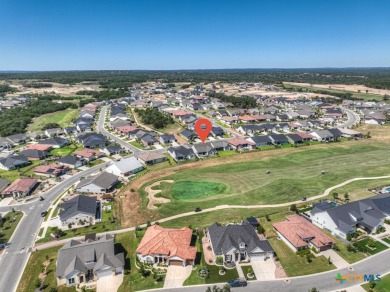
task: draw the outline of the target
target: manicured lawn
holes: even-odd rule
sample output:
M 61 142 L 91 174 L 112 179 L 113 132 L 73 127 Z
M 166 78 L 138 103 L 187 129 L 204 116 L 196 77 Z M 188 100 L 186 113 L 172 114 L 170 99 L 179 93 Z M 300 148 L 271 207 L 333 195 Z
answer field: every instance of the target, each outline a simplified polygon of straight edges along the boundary
M 389 244 L 390 244 L 390 238 L 386 237 L 387 238 L 383 238 L 382 240 Z
M 152 274 L 145 278 L 142 278 L 141 274 L 135 265 L 136 259 L 135 252 L 140 242 L 141 238 L 136 238 L 134 231 L 126 233 L 115 235 L 115 247 L 116 253 L 123 252 L 125 253 L 125 273 L 122 285 L 119 287 L 118 292 L 127 292 L 144 290 L 163 287 L 163 281 L 156 284 L 154 284 L 155 280 Z
M 242 161 L 238 159 L 233 163 L 228 163 L 212 166 L 185 169 L 168 176 L 155 178 L 155 180 L 171 179 L 178 183 L 184 180 L 188 185 L 191 181 L 195 183 L 210 182 L 220 183 L 228 186 L 223 194 L 218 193 L 197 198 L 197 206 L 203 209 L 218 205 L 224 204 L 234 205 L 273 204 L 290 201 L 319 194 L 329 187 L 354 177 L 381 176 L 388 174 L 388 166 L 390 162 L 390 156 L 386 154 L 389 146 L 385 143 L 368 143 L 369 141 L 352 141 L 340 144 L 320 145 L 307 148 L 296 148 L 266 152 L 252 152 L 240 154 L 244 158 L 249 156 L 254 158 L 249 161 Z M 165 217 L 191 210 L 195 207 L 182 200 L 183 196 L 188 194 L 187 189 L 184 195 L 173 197 L 173 189 L 163 196 L 173 199 L 170 203 L 162 205 L 158 210 L 161 217 Z M 232 157 L 221 157 L 217 160 L 230 159 Z M 266 170 L 270 170 L 271 174 L 265 174 Z M 325 170 L 325 176 L 320 173 Z M 376 182 L 381 185 L 381 179 Z
M 61 148 L 54 149 L 50 151 L 51 154 L 57 156 L 64 156 L 69 155 L 76 151 L 76 150 L 80 150 L 84 148 L 83 147 L 82 145 L 78 145 L 76 146 L 72 144 Z
M 32 253 L 19 283 L 17 290 L 19 292 L 32 292 L 36 291 L 36 285 L 39 279 L 39 275 L 43 270 L 43 263 L 46 261 L 51 261 L 46 270 L 47 275 L 43 283 L 43 289 L 42 291 L 49 292 L 52 288 L 56 288 L 58 292 L 70 292 L 76 291 L 74 287 L 69 287 L 61 286 L 57 288 L 57 286 L 55 272 L 56 274 L 56 266 L 57 252 L 62 247 L 55 247 L 47 249 L 36 251 Z
M 195 262 L 196 268 L 186 280 L 184 283 L 184 286 L 191 285 L 209 284 L 226 282 L 229 280 L 238 278 L 238 274 L 236 269 L 226 269 L 225 275 L 219 275 L 219 270 L 222 268 L 214 265 L 208 265 L 205 261 L 200 240 L 196 240 L 197 254 L 197 258 Z M 208 278 L 202 278 L 198 276 L 198 271 L 203 268 L 207 268 L 210 273 Z
M 311 263 L 307 263 L 305 256 L 300 256 L 295 254 L 283 241 L 276 238 L 272 238 L 269 240 L 279 259 L 286 273 L 290 277 L 299 276 L 311 274 L 318 273 L 331 270 L 336 268 L 333 264 L 329 265 L 328 263 L 328 259 L 323 256 L 313 257 L 312 261 Z
M 130 143 L 130 144 L 137 148 L 142 149 L 144 148 L 144 146 L 138 142 L 137 141 L 133 141 L 128 143 Z
M 42 164 L 42 161 L 31 161 L 33 162 L 29 165 L 15 170 L 9 171 L 4 170 L 0 170 L 0 178 L 2 178 L 6 179 L 11 182 L 12 182 L 21 177 L 34 176 L 34 168 L 39 165 Z
M 227 189 L 226 185 L 219 183 L 203 181 L 179 181 L 181 182 L 174 183 L 172 187 L 172 195 L 175 199 L 180 200 L 185 200 L 198 199 L 196 198 L 211 196 L 225 193 L 226 189 Z
M 234 150 L 229 150 L 225 151 L 219 151 L 218 154 L 219 157 L 230 156 L 237 154 L 238 153 Z
M 105 162 L 101 159 L 96 159 L 92 161 L 87 164 L 87 166 L 92 167 L 102 163 L 103 163 Z
M 378 241 L 375 242 L 375 248 L 373 249 L 369 248 L 367 245 L 369 238 L 367 238 L 354 243 L 354 246 L 362 248 L 366 248 L 367 253 L 372 254 L 370 255 L 376 254 L 387 249 L 388 247 Z
M 63 128 L 70 125 L 73 120 L 77 118 L 78 113 L 78 109 L 69 109 L 67 110 L 59 111 L 51 113 L 45 114 L 39 117 L 33 119 L 33 121 L 28 127 L 28 131 L 41 131 L 44 125 L 48 124 L 49 123 L 55 123 L 59 124 L 61 128 Z
M 10 212 L 4 217 L 3 218 L 3 222 L 4 222 L 2 227 L 0 227 L 0 243 L 2 243 L 9 242 L 11 237 L 13 233 L 20 221 L 23 216 L 22 212 L 15 211 L 17 212 Z
M 121 226 L 119 220 L 117 219 L 113 224 L 110 220 L 110 222 L 100 222 L 96 224 L 91 226 L 90 227 L 88 223 L 83 227 L 77 228 L 65 231 L 65 235 L 60 238 L 60 239 L 64 239 L 91 233 L 99 233 L 107 231 L 119 229 Z M 41 243 L 46 242 L 53 240 L 49 235 L 53 232 L 51 227 L 49 227 L 46 234 L 45 238 L 43 238 L 37 241 L 37 243 Z
M 246 280 L 250 281 L 252 280 L 256 280 L 256 277 L 255 274 L 254 277 L 250 279 L 251 278 L 248 278 L 247 274 L 249 273 L 249 269 L 250 269 L 253 267 L 250 265 L 248 266 L 241 266 L 242 269 L 244 273 L 244 275 L 246 279 Z M 253 271 L 253 270 L 252 268 L 252 272 L 254 275 Z
M 223 224 L 228 223 L 238 222 L 242 220 L 246 220 L 247 217 L 253 216 L 258 217 L 262 217 L 266 215 L 275 212 L 279 212 L 283 209 L 277 208 L 271 209 L 263 208 L 261 209 L 228 209 L 220 210 L 204 213 L 200 212 L 195 215 L 180 218 L 166 222 L 162 222 L 160 225 L 165 227 L 176 228 L 180 228 L 184 226 L 191 226 L 194 228 L 207 227 L 216 222 Z M 195 208 L 195 206 L 192 207 Z
M 380 282 L 376 282 L 376 284 L 373 290 L 370 290 L 369 283 L 363 284 L 362 286 L 366 291 L 381 292 L 386 292 L 390 291 L 390 274 L 387 275 L 382 277 Z
M 111 209 L 109 210 L 102 210 L 102 221 L 105 222 L 112 220 L 114 213 L 115 204 L 114 202 L 110 202 L 108 203 L 104 203 L 103 206 L 111 206 Z

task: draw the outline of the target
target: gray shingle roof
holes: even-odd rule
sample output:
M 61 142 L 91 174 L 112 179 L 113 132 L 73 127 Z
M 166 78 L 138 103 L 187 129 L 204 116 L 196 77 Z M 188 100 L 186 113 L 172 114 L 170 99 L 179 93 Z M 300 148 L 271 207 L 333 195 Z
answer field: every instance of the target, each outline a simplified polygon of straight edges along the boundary
M 230 250 L 233 247 L 239 250 L 239 245 L 243 242 L 246 244 L 246 248 L 249 253 L 258 247 L 266 252 L 273 252 L 273 249 L 268 241 L 269 240 L 260 240 L 254 228 L 248 223 L 244 223 L 240 225 L 231 225 L 223 226 L 217 223 L 215 223 L 208 228 L 210 238 L 215 254 L 223 254 Z
M 114 250 L 114 238 L 109 235 L 105 235 L 96 241 L 90 240 L 83 242 L 72 240 L 68 242 L 60 249 L 58 253 L 57 268 L 56 273 L 57 277 L 65 278 L 69 274 L 75 271 L 86 274 L 89 269 L 93 269 L 95 273 L 107 265 L 113 269 L 124 266 L 124 257 L 123 253 L 115 255 Z
M 76 185 L 76 189 L 83 187 L 90 184 L 94 184 L 102 188 L 107 189 L 111 188 L 118 180 L 117 176 L 114 175 L 105 171 L 97 175 L 81 180 L 77 186 Z
M 83 213 L 89 214 L 94 217 L 95 217 L 96 212 L 97 202 L 96 198 L 80 195 L 62 203 L 61 206 L 62 209 L 59 214 L 61 221 L 66 221 L 66 220 L 80 212 Z

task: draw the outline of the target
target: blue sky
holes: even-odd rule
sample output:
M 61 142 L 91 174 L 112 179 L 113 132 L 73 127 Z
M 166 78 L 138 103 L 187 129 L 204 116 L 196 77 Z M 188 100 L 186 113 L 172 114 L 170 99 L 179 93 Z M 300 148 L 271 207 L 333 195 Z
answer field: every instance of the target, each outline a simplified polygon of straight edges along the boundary
M 276 68 L 390 66 L 390 1 L 385 0 L 365 1 L 334 0 L 320 1 L 316 0 L 266 1 L 175 0 L 101 1 L 97 0 L 0 0 L 0 32 L 0 70 L 63 70 L 148 69 Z

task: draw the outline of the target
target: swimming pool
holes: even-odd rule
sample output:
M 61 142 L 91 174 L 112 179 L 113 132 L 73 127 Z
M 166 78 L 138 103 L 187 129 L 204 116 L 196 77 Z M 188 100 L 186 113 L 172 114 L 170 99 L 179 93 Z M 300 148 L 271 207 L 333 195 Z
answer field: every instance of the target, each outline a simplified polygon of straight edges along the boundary
M 386 191 L 389 192 L 390 192 L 390 187 L 385 188 Z

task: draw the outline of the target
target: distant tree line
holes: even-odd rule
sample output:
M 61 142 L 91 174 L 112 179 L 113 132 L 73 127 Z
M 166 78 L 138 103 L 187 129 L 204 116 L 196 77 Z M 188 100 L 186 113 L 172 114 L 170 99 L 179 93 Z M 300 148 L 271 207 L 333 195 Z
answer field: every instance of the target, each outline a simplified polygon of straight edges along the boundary
M 312 69 L 238 69 L 204 70 L 154 71 L 87 71 L 39 72 L 9 73 L 0 73 L 0 79 L 6 80 L 19 79 L 17 80 L 35 79 L 42 83 L 52 82 L 56 82 L 64 84 L 73 84 L 82 82 L 95 83 L 99 83 L 102 88 L 109 89 L 126 89 L 134 84 L 149 81 L 157 81 L 167 83 L 187 82 L 196 83 L 208 83 L 217 81 L 226 82 L 261 82 L 265 84 L 282 84 L 282 81 L 311 83 L 316 84 L 357 84 L 380 89 L 390 89 L 390 68 L 314 68 Z
M 233 104 L 235 108 L 236 107 L 248 109 L 249 108 L 255 108 L 257 105 L 256 100 L 252 97 L 246 96 L 244 97 L 228 96 L 222 93 L 217 93 L 213 92 L 215 93 L 210 93 L 209 96 L 212 97 L 218 98 L 222 102 L 229 102 Z
M 36 82 L 33 82 L 29 83 L 25 83 L 21 84 L 25 87 L 34 88 L 49 88 L 53 87 L 53 84 L 49 83 Z
M 66 102 L 62 103 L 55 103 L 50 101 L 42 100 L 34 100 L 27 103 L 26 105 L 0 111 L 0 135 L 2 137 L 14 134 L 22 133 L 26 131 L 27 127 L 32 121 L 33 118 L 38 117 L 44 114 L 50 113 L 63 110 L 70 108 L 77 108 L 77 104 L 73 103 Z
M 150 125 L 153 125 L 154 128 L 159 129 L 163 128 L 170 124 L 173 124 L 174 122 L 173 118 L 169 115 L 158 111 L 157 109 L 153 108 L 148 108 L 144 110 L 135 108 L 135 112 L 140 116 L 142 123 Z

